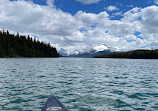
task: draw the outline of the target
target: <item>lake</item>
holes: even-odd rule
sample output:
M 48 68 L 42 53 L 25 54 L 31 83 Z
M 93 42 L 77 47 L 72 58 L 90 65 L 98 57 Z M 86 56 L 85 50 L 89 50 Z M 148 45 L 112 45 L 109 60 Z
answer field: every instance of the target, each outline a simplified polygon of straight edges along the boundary
M 49 95 L 54 95 L 71 111 L 129 111 L 142 110 L 153 111 L 158 110 L 158 60 L 154 60 L 116 59 L 109 59 L 87 58 L 12 58 L 8 59 L 4 58 L 0 58 L 0 110 L 3 111 L 40 111 L 47 99 Z

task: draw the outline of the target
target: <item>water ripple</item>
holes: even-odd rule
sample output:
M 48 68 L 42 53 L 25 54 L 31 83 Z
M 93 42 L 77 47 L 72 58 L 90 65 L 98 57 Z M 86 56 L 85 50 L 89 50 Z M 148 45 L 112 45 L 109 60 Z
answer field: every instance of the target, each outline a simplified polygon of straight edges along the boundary
M 158 60 L 142 60 L 120 59 L 99 59 L 77 58 L 59 58 L 55 59 L 45 58 L 35 58 L 31 59 L 27 58 L 23 59 L 21 58 L 13 59 L 0 59 L 0 111 L 13 111 L 11 110 L 21 111 L 27 110 L 28 111 L 38 111 L 41 109 L 49 95 L 55 95 L 60 101 L 64 103 L 66 107 L 72 111 L 131 111 L 138 110 L 153 111 L 158 110 L 158 65 L 157 67 Z

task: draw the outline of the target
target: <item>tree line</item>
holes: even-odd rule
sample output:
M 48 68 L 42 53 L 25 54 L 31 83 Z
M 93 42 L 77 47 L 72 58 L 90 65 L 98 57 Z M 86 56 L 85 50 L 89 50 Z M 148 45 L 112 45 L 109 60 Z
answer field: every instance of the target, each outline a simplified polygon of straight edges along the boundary
M 104 55 L 94 57 L 96 58 L 123 58 L 138 59 L 158 59 L 158 49 L 154 50 L 136 50 L 125 52 L 116 53 Z
M 51 46 L 50 43 L 47 44 L 43 42 L 41 42 L 35 38 L 34 39 L 28 35 L 29 36 L 25 36 L 19 35 L 19 33 L 18 32 L 15 36 L 15 34 L 10 34 L 8 30 L 7 31 L 1 30 L 0 31 L 0 57 L 59 57 L 59 53 L 58 55 L 56 48 Z

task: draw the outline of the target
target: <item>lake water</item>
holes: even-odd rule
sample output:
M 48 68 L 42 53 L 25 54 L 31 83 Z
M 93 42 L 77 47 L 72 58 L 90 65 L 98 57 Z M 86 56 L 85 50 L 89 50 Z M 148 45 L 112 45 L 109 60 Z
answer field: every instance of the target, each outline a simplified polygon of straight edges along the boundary
M 115 59 L 74 58 L 31 58 L 33 59 L 25 58 L 14 58 L 10 59 L 0 59 L 0 111 L 40 111 L 43 106 L 49 95 L 54 95 L 71 111 L 131 111 L 140 110 L 153 111 L 158 110 L 158 60 L 149 60 Z

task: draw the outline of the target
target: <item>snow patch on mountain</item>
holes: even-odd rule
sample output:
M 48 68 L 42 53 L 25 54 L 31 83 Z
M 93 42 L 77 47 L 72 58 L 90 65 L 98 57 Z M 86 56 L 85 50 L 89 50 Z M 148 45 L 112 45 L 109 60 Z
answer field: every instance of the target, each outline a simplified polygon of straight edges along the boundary
M 109 47 L 103 44 L 102 45 L 94 47 L 92 48 L 96 51 L 100 51 L 109 50 Z
M 61 48 L 60 51 L 57 52 L 62 56 L 69 56 L 70 54 L 67 49 L 65 49 Z
M 116 48 L 112 47 L 108 47 L 107 45 L 103 44 L 102 45 L 94 47 L 92 48 L 97 51 L 97 52 L 102 51 L 108 50 L 112 52 L 120 52 L 120 49 L 115 47 Z
M 65 56 L 77 55 L 82 54 L 86 54 L 84 53 L 88 54 L 92 54 L 105 51 L 106 53 L 106 51 L 114 53 L 112 52 L 120 52 L 120 49 L 119 48 L 109 47 L 107 45 L 103 44 L 99 45 L 101 46 L 97 46 L 90 48 L 89 48 L 82 50 L 76 50 L 70 53 L 66 50 L 62 48 L 61 49 L 59 52 L 60 55 Z

